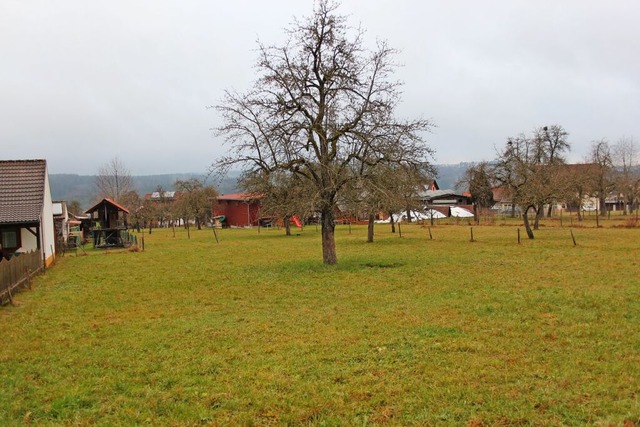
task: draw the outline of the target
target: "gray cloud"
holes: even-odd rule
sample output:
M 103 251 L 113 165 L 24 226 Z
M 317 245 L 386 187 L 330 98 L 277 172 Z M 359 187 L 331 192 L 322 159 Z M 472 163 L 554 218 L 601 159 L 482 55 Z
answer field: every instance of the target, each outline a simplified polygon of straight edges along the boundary
M 309 14 L 313 3 L 290 0 L 225 2 L 195 1 L 113 1 L 109 2 L 6 0 L 0 6 L 0 144 L 3 158 L 48 158 L 51 172 L 95 173 L 102 163 L 117 155 L 137 174 L 204 170 L 225 149 L 210 131 L 220 120 L 207 106 L 219 102 L 224 89 L 246 90 L 253 80 L 256 40 L 278 44 L 284 40 L 284 30 L 295 17 Z M 405 82 L 404 99 L 398 114 L 432 118 L 437 125 L 427 139 L 437 152 L 437 161 L 449 163 L 490 159 L 507 137 L 547 124 L 561 124 L 571 133 L 572 160 L 581 160 L 592 140 L 606 137 L 613 141 L 624 135 L 640 135 L 636 119 L 640 112 L 639 56 L 640 30 L 634 21 L 640 7 L 633 2 L 559 1 L 436 1 L 432 2 L 344 0 L 340 12 L 351 15 L 350 24 L 366 27 L 369 44 L 383 38 L 400 50 L 398 78 Z

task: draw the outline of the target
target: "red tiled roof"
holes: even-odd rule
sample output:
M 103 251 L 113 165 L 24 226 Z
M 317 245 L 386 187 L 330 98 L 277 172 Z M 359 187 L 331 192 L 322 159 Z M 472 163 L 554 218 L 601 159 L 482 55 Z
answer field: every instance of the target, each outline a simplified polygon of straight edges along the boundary
M 129 210 L 124 207 L 120 205 L 112 200 L 108 198 L 106 198 L 101 201 L 89 209 L 84 212 L 87 213 L 91 213 L 98 209 L 100 205 L 101 205 L 105 202 L 114 206 L 120 210 L 125 212 L 125 213 L 129 214 Z
M 40 220 L 44 201 L 45 187 L 46 160 L 0 160 L 0 223 L 19 223 L 36 222 Z

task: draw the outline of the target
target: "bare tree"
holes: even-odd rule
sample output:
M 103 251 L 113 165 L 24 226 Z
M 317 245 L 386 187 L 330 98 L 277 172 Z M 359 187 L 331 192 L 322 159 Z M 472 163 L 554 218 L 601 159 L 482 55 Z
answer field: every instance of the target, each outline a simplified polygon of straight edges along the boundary
M 309 182 L 318 196 L 317 209 L 321 215 L 323 263 L 337 264 L 334 234 L 335 230 L 334 216 L 340 191 L 358 177 L 350 172 L 357 163 L 375 164 L 388 163 L 423 164 L 433 153 L 423 143 L 421 134 L 430 128 L 431 122 L 421 119 L 409 121 L 396 119 L 393 112 L 400 99 L 400 83 L 391 79 L 395 66 L 393 58 L 397 52 L 384 42 L 379 42 L 377 48 L 369 53 L 362 43 L 363 30 L 348 28 L 345 17 L 335 14 L 337 6 L 326 0 L 319 0 L 312 16 L 296 21 L 288 31 L 289 40 L 283 47 L 259 45 L 258 78 L 252 90 L 244 94 L 227 92 L 222 104 L 217 108 L 224 118 L 224 124 L 218 130 L 232 147 L 230 155 L 219 160 L 217 166 L 224 169 L 238 164 L 249 170 L 288 171 Z
M 217 195 L 216 191 L 213 187 L 204 185 L 204 182 L 196 178 L 192 178 L 187 180 L 179 180 L 175 182 L 175 189 L 181 192 L 176 203 L 176 210 L 187 220 L 194 219 L 196 223 L 198 230 L 212 217 L 213 207 L 213 203 Z
M 508 138 L 505 148 L 499 154 L 499 158 L 494 170 L 494 177 L 506 190 L 512 198 L 514 204 L 521 208 L 526 231 L 529 238 L 533 239 L 534 235 L 529 222 L 528 213 L 532 210 L 536 213 L 534 228 L 538 229 L 538 220 L 545 204 L 550 204 L 555 200 L 565 197 L 568 190 L 567 183 L 563 179 L 564 153 L 570 149 L 570 145 L 566 140 L 567 133 L 561 126 L 556 125 L 535 129 L 533 137 L 528 137 L 523 134 L 515 138 Z
M 118 203 L 122 196 L 128 192 L 134 190 L 133 180 L 129 170 L 120 159 L 116 156 L 100 167 L 99 172 L 96 178 L 96 184 L 100 198 L 108 198 Z
M 615 188 L 615 184 L 613 176 L 613 164 L 610 146 L 606 140 L 593 141 L 591 148 L 590 157 L 590 162 L 594 165 L 593 170 L 594 174 L 592 178 L 592 196 L 599 198 L 599 205 L 600 215 L 604 217 L 607 211 L 606 206 L 606 200 L 610 193 Z
M 479 222 L 479 216 L 480 212 L 489 210 L 495 203 L 493 192 L 492 173 L 492 169 L 488 162 L 480 162 L 469 167 L 461 179 L 456 184 L 456 188 L 466 188 L 471 195 L 471 201 L 474 206 L 474 215 L 476 222 Z
M 297 175 L 284 171 L 278 171 L 268 172 L 260 170 L 245 173 L 239 181 L 241 188 L 248 193 L 259 195 L 261 199 L 261 213 L 266 216 L 282 219 L 286 235 L 291 236 L 291 221 L 294 216 L 304 219 L 313 204 L 314 196 L 313 188 L 309 188 L 308 181 L 303 180 Z
M 614 168 L 614 174 L 617 191 L 624 198 L 624 215 L 631 212 L 637 207 L 640 196 L 640 171 L 638 168 L 638 147 L 633 138 L 634 137 L 621 137 L 612 148 L 612 161 Z

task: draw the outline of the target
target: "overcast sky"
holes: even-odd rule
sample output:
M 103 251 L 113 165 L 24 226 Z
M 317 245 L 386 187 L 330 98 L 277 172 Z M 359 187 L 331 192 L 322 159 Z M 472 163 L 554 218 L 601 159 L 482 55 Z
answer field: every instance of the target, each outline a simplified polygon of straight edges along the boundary
M 205 107 L 219 103 L 225 89 L 246 90 L 254 79 L 256 39 L 266 44 L 280 44 L 294 16 L 308 16 L 314 7 L 311 0 L 228 1 L 194 0 L 112 0 L 108 1 L 68 0 L 1 0 L 0 5 L 0 159 L 46 158 L 50 173 L 95 174 L 101 165 L 117 155 L 135 175 L 182 172 L 203 172 L 226 148 L 210 129 L 221 123 L 216 112 Z M 339 12 L 350 17 L 350 24 L 364 26 L 368 43 L 382 38 L 401 51 L 397 59 L 402 65 L 396 76 L 405 83 L 403 101 L 397 115 L 405 118 L 429 117 L 438 126 L 425 138 L 436 151 L 437 164 L 490 160 L 506 138 L 545 125 L 560 124 L 570 133 L 571 161 L 583 160 L 593 140 L 606 138 L 613 143 L 623 136 L 640 136 L 640 2 L 633 0 L 468 1 L 440 0 L 343 0 Z

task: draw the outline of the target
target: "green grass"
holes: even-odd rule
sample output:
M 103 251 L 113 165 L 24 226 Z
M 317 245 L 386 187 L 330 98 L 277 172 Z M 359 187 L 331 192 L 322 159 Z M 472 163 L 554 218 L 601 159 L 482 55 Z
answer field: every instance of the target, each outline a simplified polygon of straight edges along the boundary
M 220 244 L 216 244 L 211 230 L 193 231 L 189 241 L 185 231 L 156 230 L 146 237 L 144 253 L 89 251 L 89 256 L 66 256 L 34 282 L 33 290 L 18 293 L 16 306 L 0 307 L 0 425 L 136 425 L 438 425 L 617 425 L 640 422 L 640 228 L 575 228 L 578 246 L 573 246 L 568 228 L 543 226 L 534 240 L 516 244 L 516 227 L 498 225 L 474 227 L 475 242 L 471 243 L 469 226 L 432 227 L 433 241 L 424 226 L 403 225 L 403 238 L 391 234 L 385 225 L 376 226 L 376 242 L 365 243 L 366 227 L 337 227 L 338 267 L 321 265 L 320 233 L 310 226 L 296 236 L 286 237 L 281 230 L 220 230 Z

